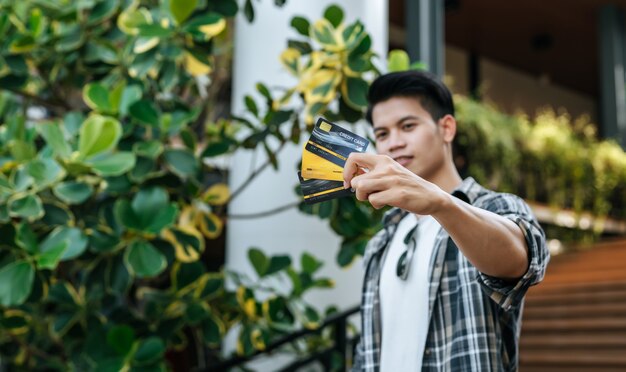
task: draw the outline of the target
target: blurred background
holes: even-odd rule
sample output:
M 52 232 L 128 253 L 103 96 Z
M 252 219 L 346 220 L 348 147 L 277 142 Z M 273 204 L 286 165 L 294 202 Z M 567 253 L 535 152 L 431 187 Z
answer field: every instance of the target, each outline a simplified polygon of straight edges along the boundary
M 626 370 L 626 152 L 625 1 L 362 0 L 322 1 L 284 0 L 24 0 L 0 0 L 0 185 L 0 370 L 260 370 L 343 370 L 351 365 L 352 346 L 358 340 L 363 248 L 379 228 L 382 213 L 349 197 L 309 206 L 302 202 L 297 175 L 303 146 L 318 115 L 365 136 L 372 136 L 363 118 L 368 84 L 382 72 L 424 68 L 441 76 L 454 92 L 459 130 L 455 145 L 455 162 L 463 176 L 471 176 L 492 189 L 520 194 L 530 205 L 547 234 L 552 259 L 544 282 L 528 292 L 522 327 L 520 369 L 526 371 L 608 371 Z

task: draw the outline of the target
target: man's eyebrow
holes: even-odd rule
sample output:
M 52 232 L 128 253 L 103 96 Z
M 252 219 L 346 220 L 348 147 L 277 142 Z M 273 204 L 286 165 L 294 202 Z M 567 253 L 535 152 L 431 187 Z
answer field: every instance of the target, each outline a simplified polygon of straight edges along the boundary
M 421 121 L 421 120 L 418 116 L 412 115 L 407 115 L 403 117 L 396 121 L 395 126 L 400 125 L 405 121 L 410 120 L 414 120 Z M 373 128 L 373 131 L 376 132 L 378 131 L 388 129 L 385 127 L 376 127 L 378 128 Z
M 396 123 L 397 126 L 405 121 L 410 120 L 414 120 L 421 121 L 420 118 L 414 115 L 408 115 L 399 119 Z

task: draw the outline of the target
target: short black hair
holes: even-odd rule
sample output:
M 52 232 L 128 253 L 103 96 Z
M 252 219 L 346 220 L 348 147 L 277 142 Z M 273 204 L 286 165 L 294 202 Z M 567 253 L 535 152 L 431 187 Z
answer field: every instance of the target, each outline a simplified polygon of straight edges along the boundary
M 372 116 L 373 107 L 377 104 L 394 97 L 412 97 L 418 99 L 423 108 L 430 114 L 433 120 L 437 121 L 448 114 L 454 116 L 454 105 L 452 95 L 449 90 L 438 77 L 428 72 L 419 70 L 406 71 L 389 73 L 378 77 L 370 86 L 368 94 L 368 107 L 366 115 L 366 119 L 373 125 Z

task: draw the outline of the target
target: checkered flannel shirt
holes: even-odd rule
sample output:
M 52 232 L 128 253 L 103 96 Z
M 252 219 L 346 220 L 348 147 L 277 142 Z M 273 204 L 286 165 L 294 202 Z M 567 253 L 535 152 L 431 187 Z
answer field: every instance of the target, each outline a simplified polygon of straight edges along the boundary
M 549 258 L 545 242 L 545 235 L 528 206 L 522 199 L 514 195 L 494 192 L 484 188 L 471 178 L 467 178 L 452 194 L 466 202 L 510 219 L 520 226 L 527 242 L 529 263 L 528 271 L 515 284 L 481 273 L 466 259 L 443 228 L 438 232 L 430 266 L 431 270 L 429 296 L 429 328 L 423 356 L 422 371 L 516 371 L 518 367 L 518 345 L 524 296 L 528 288 L 542 280 Z M 365 276 L 363 286 L 361 310 L 362 320 L 362 334 L 355 355 L 352 371 L 378 371 L 380 366 L 381 338 L 381 317 L 379 285 L 383 253 L 390 243 L 398 224 L 408 212 L 393 208 L 383 218 L 384 228 L 371 239 L 364 254 Z

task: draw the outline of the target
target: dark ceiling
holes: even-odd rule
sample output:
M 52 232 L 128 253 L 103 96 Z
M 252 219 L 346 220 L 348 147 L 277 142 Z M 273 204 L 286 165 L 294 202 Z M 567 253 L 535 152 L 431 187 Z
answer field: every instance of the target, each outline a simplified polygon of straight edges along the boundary
M 571 0 L 541 0 L 513 1 L 491 0 L 446 0 L 445 25 L 445 40 L 448 44 L 504 64 L 532 75 L 546 76 L 554 83 L 591 96 L 596 97 L 599 89 L 597 23 L 601 6 L 605 4 L 613 4 L 623 9 L 626 8 L 626 0 L 618 1 Z M 389 11 L 391 25 L 404 29 L 405 18 L 404 11 L 405 0 L 390 0 Z M 390 47 L 404 47 L 391 40 Z

